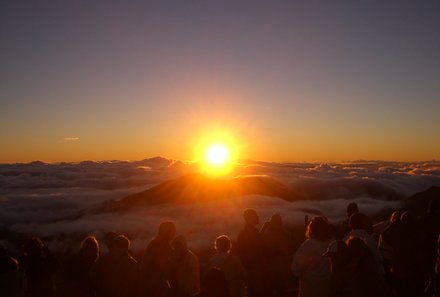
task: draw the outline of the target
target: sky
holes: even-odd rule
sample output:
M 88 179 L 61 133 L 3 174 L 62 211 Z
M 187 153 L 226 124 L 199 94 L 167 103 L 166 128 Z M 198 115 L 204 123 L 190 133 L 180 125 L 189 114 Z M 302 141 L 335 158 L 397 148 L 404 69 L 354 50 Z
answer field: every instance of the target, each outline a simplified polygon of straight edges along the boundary
M 138 160 L 157 155 L 187 161 L 196 160 L 200 143 L 225 139 L 245 159 L 293 162 L 360 160 L 418 161 L 440 159 L 440 1 L 116 1 L 59 1 L 0 1 L 0 163 L 25 162 L 40 160 L 52 162 L 90 160 Z

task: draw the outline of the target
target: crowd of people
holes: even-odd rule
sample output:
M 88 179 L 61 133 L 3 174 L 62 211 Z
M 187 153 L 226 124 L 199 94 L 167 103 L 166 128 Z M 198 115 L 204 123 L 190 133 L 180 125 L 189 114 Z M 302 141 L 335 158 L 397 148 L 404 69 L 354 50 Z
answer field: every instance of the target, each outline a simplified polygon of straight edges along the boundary
M 184 236 L 176 234 L 176 225 L 172 222 L 160 223 L 157 234 L 146 247 L 142 257 L 135 259 L 130 250 L 131 241 L 125 235 L 109 232 L 104 236 L 104 243 L 109 252 L 101 254 L 99 241 L 92 235 L 82 240 L 79 251 L 61 265 L 40 238 L 34 236 L 23 248 L 22 255 L 15 258 L 9 255 L 3 247 L 0 251 L 0 296 L 52 297 L 56 296 L 113 297 L 282 297 L 288 296 L 318 297 L 440 297 L 439 286 L 440 258 L 440 207 L 434 203 L 424 217 L 416 217 L 409 212 L 394 212 L 388 221 L 374 225 L 369 217 L 360 212 L 356 203 L 350 203 L 347 208 L 347 218 L 339 224 L 332 224 L 323 216 L 317 216 L 310 221 L 306 219 L 305 234 L 306 239 L 298 248 L 294 248 L 291 231 L 283 225 L 282 217 L 276 214 L 259 228 L 259 217 L 255 209 L 246 209 L 243 213 L 245 225 L 234 242 L 226 235 L 219 235 L 214 241 L 215 254 L 205 263 L 200 263 L 197 255 L 191 251 Z M 54 282 L 55 274 L 59 278 L 58 283 L 62 289 L 55 289 Z M 299 284 L 297 290 L 293 290 L 295 281 Z

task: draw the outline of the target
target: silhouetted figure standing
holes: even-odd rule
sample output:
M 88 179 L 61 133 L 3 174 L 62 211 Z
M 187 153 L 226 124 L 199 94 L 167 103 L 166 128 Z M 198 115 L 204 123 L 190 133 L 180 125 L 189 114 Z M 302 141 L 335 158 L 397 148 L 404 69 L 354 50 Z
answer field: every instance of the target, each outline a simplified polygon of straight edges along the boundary
M 18 261 L 14 258 L 7 255 L 2 255 L 0 258 L 0 292 L 1 296 L 6 297 L 26 297 L 27 282 L 25 274 L 23 270 L 19 265 Z
M 315 217 L 310 223 L 305 234 L 307 238 L 298 249 L 294 255 L 292 263 L 292 271 L 299 279 L 299 297 L 325 297 L 328 295 L 330 287 L 330 263 L 328 259 L 322 256 L 327 250 L 332 238 L 329 224 L 324 217 Z
M 44 244 L 41 239 L 37 237 L 33 237 L 24 247 L 24 254 L 20 259 L 20 266 L 25 270 L 28 286 L 28 288 L 26 296 L 33 297 L 49 297 L 54 296 L 54 291 L 53 276 L 58 268 L 58 264 L 55 258 Z
M 437 199 L 431 200 L 426 214 L 421 217 L 420 222 L 420 226 L 424 235 L 421 254 L 422 254 L 421 277 L 425 279 L 425 283 L 430 282 L 432 285 L 436 280 L 435 269 L 436 265 L 437 243 L 440 233 L 440 197 Z
M 390 223 L 388 227 L 384 230 L 382 234 L 380 234 L 379 239 L 378 245 L 382 255 L 386 280 L 390 282 L 391 265 L 393 257 L 393 248 L 390 243 L 395 241 L 396 236 L 398 236 L 400 220 L 401 213 L 398 211 L 394 211 L 390 218 Z
M 104 242 L 107 249 L 109 253 L 112 247 L 112 243 L 115 238 L 119 236 L 120 235 L 112 231 L 108 231 L 104 236 Z
M 431 285 L 432 295 L 430 296 L 436 297 L 440 297 L 440 235 L 438 236 L 437 245 L 437 253 L 436 257 L 435 274 L 431 281 Z
M 232 297 L 229 290 L 228 285 L 224 272 L 218 268 L 213 267 L 208 270 L 203 279 L 201 292 L 196 297 Z
M 137 296 L 137 289 L 139 278 L 139 273 L 137 261 L 129 255 L 130 242 L 128 238 L 123 235 L 118 235 L 112 242 L 112 247 L 108 253 L 100 258 L 99 259 L 92 268 L 91 273 L 92 280 L 95 288 L 97 297 L 128 297 Z
M 330 289 L 328 297 L 352 297 L 355 290 L 353 287 L 353 279 L 352 272 L 350 268 L 351 260 L 348 252 L 348 248 L 345 242 L 341 240 L 336 240 L 331 242 L 326 253 L 322 256 L 330 258 L 331 270 L 331 274 Z
M 350 264 L 346 266 L 346 271 L 350 279 L 348 286 L 350 291 L 350 296 L 363 297 L 389 297 L 393 296 L 390 288 L 388 287 L 382 274 L 378 272 L 370 249 L 365 242 L 365 241 L 357 237 L 352 237 L 347 241 L 348 251 L 350 258 Z
M 231 247 L 231 243 L 230 239 L 225 234 L 216 238 L 215 243 L 216 254 L 212 256 L 207 265 L 207 269 L 216 267 L 223 271 L 228 284 L 229 290 L 231 294 L 231 297 L 242 297 L 244 293 L 245 273 L 244 267 L 238 257 L 230 254 Z
M 186 240 L 184 236 L 177 236 L 172 242 L 173 252 L 171 278 L 171 289 L 173 297 L 192 297 L 200 292 L 200 271 L 198 258 L 193 252 L 188 249 Z
M 148 244 L 141 263 L 141 297 L 147 297 L 151 296 L 162 297 L 166 296 L 170 291 L 170 285 L 169 283 L 171 267 L 172 249 L 170 245 L 171 240 L 173 239 L 176 233 L 176 229 L 174 223 L 170 222 L 164 222 L 160 224 L 157 236 Z
M 283 225 L 281 216 L 276 214 L 271 217 L 270 221 L 265 223 L 261 232 L 265 244 L 268 262 L 270 296 L 284 297 L 284 293 L 287 281 L 290 274 L 290 264 L 292 260 L 290 251 L 292 245 L 290 241 L 290 237 L 288 232 Z
M 268 291 L 268 281 L 269 275 L 266 262 L 266 257 L 264 243 L 262 236 L 256 227 L 259 222 L 259 217 L 254 209 L 246 209 L 243 214 L 246 224 L 243 230 L 239 233 L 236 247 L 238 256 L 240 259 L 246 271 L 247 277 L 247 293 L 249 297 L 253 297 L 260 296 L 265 297 L 269 296 Z
M 379 274 L 384 274 L 383 261 L 381 253 L 377 242 L 373 237 L 368 231 L 370 219 L 365 215 L 358 212 L 351 215 L 349 223 L 351 230 L 346 236 L 345 241 L 352 237 L 357 237 L 363 240 L 369 248 L 373 257 L 374 263 L 376 264 L 376 268 Z
M 99 255 L 99 246 L 98 242 L 94 236 L 89 236 L 82 241 L 80 247 L 80 251 L 72 257 L 66 266 L 65 274 L 66 282 L 66 289 L 63 296 L 70 296 L 74 297 L 78 296 L 89 297 L 87 296 L 94 297 L 95 295 L 93 285 L 89 275 L 92 267 L 98 259 Z
M 394 237 L 390 239 L 389 243 L 393 249 L 393 257 L 391 267 L 391 274 L 393 282 L 393 287 L 395 288 L 398 297 L 415 297 L 422 296 L 425 284 L 425 280 L 421 272 L 422 266 L 422 260 L 421 249 L 423 242 L 423 235 L 416 219 L 410 212 L 404 212 L 401 216 L 398 231 Z
M 338 228 L 337 235 L 338 233 L 337 239 L 343 239 L 351 230 L 349 223 L 350 217 L 355 213 L 359 212 L 358 205 L 355 203 L 353 202 L 348 204 L 346 212 L 347 213 L 347 217 L 341 222 Z

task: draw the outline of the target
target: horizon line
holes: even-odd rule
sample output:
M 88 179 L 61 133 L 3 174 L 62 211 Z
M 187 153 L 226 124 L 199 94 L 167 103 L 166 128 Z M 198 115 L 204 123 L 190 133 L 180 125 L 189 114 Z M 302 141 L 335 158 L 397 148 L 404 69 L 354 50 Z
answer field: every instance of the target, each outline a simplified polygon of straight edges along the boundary
M 338 161 L 333 160 L 319 161 L 311 161 L 307 160 L 299 161 L 281 161 L 259 160 L 247 159 L 243 158 L 238 160 L 238 164 L 241 162 L 269 163 L 284 164 L 332 164 L 355 163 L 377 163 L 381 162 L 388 163 L 425 163 L 429 162 L 432 163 L 440 162 L 440 160 L 435 159 L 425 160 L 410 160 L 412 161 L 404 160 L 368 159 L 340 160 Z M 72 164 L 79 164 L 88 162 L 99 163 L 125 162 L 132 163 L 156 159 L 162 159 L 175 162 L 181 162 L 185 164 L 194 164 L 200 162 L 199 160 L 183 160 L 165 157 L 158 155 L 156 156 L 143 158 L 143 159 L 134 160 L 130 159 L 101 159 L 99 160 L 87 159 L 76 161 L 47 161 L 40 159 L 28 161 L 0 162 L 0 165 L 15 165 L 22 164 L 22 165 L 35 163 L 54 164 L 61 164 L 65 163 Z

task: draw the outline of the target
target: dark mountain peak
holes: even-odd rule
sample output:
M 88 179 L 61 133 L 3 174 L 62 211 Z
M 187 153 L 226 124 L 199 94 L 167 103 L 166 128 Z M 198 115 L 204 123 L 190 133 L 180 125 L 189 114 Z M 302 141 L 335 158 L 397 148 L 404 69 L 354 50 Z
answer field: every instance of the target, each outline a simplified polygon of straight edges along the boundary
M 281 198 L 287 200 L 292 200 L 292 193 L 289 188 L 272 177 L 260 175 L 255 176 L 219 177 L 212 177 L 197 173 L 192 173 L 164 182 L 145 191 L 127 196 L 118 201 L 107 202 L 95 211 L 99 212 L 118 211 L 132 208 L 138 206 L 165 204 L 197 203 L 225 199 L 229 199 L 245 195 L 262 195 Z
M 134 163 L 139 166 L 159 167 L 166 167 L 173 163 L 173 160 L 167 159 L 163 157 L 159 156 L 155 156 L 157 157 L 148 158 L 140 161 L 135 161 Z

